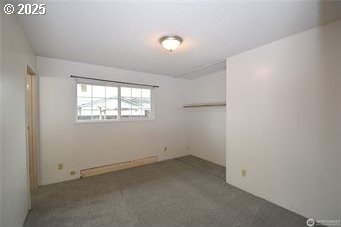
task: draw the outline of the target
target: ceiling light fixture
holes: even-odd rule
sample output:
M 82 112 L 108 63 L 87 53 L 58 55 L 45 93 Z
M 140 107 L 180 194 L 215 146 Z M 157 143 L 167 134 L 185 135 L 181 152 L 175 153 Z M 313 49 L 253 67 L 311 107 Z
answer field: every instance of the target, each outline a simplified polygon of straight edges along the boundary
M 171 52 L 178 48 L 182 42 L 183 41 L 181 37 L 174 35 L 166 35 L 168 36 L 164 36 L 159 39 L 161 45 L 167 50 Z

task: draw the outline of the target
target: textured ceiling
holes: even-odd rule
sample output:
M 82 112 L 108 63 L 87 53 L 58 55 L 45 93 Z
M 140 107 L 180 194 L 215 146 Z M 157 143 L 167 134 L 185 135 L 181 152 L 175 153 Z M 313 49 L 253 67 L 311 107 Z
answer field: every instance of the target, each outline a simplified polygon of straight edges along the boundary
M 44 1 L 47 5 L 47 14 L 43 16 L 19 16 L 20 23 L 38 55 L 109 66 L 119 68 L 186 78 L 193 78 L 224 69 L 225 65 L 223 61 L 227 57 L 244 51 L 339 18 L 341 13 L 341 1 L 336 2 L 311 0 L 305 1 L 226 1 L 133 1 Z M 172 53 L 167 52 L 158 44 L 158 39 L 165 34 L 174 34 L 180 36 L 185 40 L 179 49 Z

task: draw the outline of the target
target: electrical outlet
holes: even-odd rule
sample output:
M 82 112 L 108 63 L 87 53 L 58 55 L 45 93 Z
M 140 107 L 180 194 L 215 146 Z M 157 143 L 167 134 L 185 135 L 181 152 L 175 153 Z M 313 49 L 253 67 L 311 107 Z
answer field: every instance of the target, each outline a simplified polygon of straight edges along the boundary
M 71 175 L 75 175 L 77 173 L 75 171 L 71 171 L 70 174 Z
M 241 171 L 241 175 L 244 177 L 247 177 L 247 170 L 246 169 L 242 169 Z
M 167 150 L 167 147 L 164 147 L 164 152 L 168 151 Z
M 188 145 L 187 147 L 187 151 L 191 150 L 190 149 Z
M 58 170 L 63 170 L 63 164 L 61 163 L 59 163 L 57 167 Z

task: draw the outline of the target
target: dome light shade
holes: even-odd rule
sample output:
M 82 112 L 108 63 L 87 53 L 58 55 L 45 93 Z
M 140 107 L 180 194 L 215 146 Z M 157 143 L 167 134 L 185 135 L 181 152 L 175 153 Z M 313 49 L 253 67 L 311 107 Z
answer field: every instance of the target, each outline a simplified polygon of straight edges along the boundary
M 183 41 L 181 37 L 172 35 L 167 35 L 169 36 L 164 36 L 160 38 L 160 44 L 167 50 L 171 52 L 178 48 L 182 42 Z

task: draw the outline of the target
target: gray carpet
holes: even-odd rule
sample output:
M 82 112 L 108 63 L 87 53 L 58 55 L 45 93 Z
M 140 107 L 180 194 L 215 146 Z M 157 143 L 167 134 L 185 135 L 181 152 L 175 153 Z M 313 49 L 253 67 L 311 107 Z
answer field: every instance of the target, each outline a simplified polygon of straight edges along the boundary
M 25 227 L 70 226 L 87 226 L 91 227 L 120 226 L 234 226 L 305 226 L 306 219 L 303 217 L 243 191 L 224 182 L 225 168 L 192 156 L 184 157 L 165 161 L 97 176 L 60 183 L 41 187 L 32 194 L 32 208 L 25 222 Z

